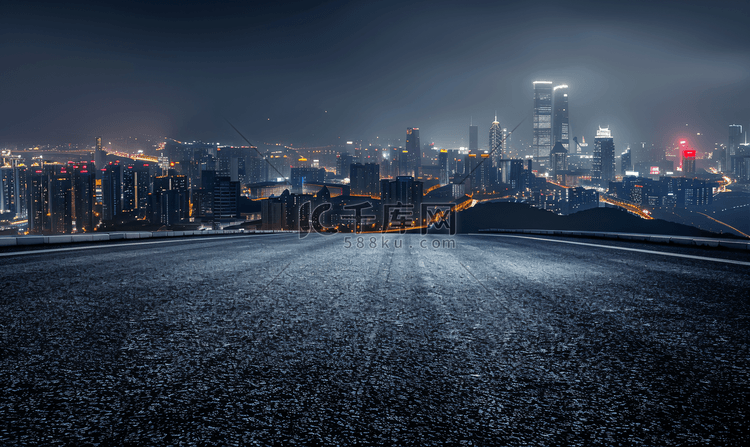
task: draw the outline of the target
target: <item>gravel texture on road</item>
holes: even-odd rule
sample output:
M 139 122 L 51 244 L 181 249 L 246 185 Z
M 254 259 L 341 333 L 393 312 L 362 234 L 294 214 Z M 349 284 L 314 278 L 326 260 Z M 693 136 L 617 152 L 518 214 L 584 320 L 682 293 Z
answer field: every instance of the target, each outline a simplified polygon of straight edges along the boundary
M 750 435 L 747 421 L 750 416 L 750 267 L 526 239 L 479 236 L 364 235 L 361 243 L 354 237 L 285 234 L 152 245 L 130 245 L 47 254 L 30 253 L 0 259 L 0 445 L 13 445 L 653 445 L 738 444 Z M 648 251 L 647 244 L 629 244 Z

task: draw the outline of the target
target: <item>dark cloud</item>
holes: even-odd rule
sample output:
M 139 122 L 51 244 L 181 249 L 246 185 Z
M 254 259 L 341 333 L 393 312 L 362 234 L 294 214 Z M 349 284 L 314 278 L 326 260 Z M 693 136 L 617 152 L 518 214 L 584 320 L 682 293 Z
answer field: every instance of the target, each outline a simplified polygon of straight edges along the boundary
M 254 2 L 188 2 L 17 3 L 7 6 L 0 23 L 0 53 L 4 68 L 0 74 L 0 143 L 102 134 L 140 133 L 239 142 L 221 116 L 229 117 L 254 141 L 281 141 L 299 144 L 326 144 L 339 138 L 402 138 L 406 126 L 419 126 L 425 138 L 443 145 L 466 144 L 468 120 L 488 128 L 496 109 L 503 125 L 510 128 L 531 114 L 531 81 L 539 78 L 569 84 L 572 133 L 592 137 L 597 125 L 611 125 L 620 144 L 638 140 L 666 143 L 689 125 L 723 142 L 729 122 L 750 123 L 750 47 L 744 22 L 750 7 L 732 2 L 460 2 L 293 2 L 258 4 Z M 522 141 L 530 138 L 529 118 L 516 134 Z

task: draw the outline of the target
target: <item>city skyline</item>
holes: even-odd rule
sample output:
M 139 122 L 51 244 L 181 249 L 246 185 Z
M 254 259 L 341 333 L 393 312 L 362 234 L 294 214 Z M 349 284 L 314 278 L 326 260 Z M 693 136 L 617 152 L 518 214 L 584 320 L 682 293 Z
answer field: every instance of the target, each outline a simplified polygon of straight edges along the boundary
M 380 1 L 207 2 L 203 1 L 42 2 L 4 3 L 0 17 L 0 336 L 0 445 L 740 445 L 748 436 L 750 345 L 750 49 L 746 23 L 750 2 L 666 1 Z

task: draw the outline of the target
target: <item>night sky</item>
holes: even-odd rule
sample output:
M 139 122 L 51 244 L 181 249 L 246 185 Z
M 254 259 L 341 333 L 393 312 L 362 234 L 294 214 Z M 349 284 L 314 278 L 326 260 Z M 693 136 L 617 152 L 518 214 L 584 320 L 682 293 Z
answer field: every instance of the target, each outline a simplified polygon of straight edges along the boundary
M 513 140 L 528 142 L 531 136 L 532 80 L 549 80 L 570 85 L 571 133 L 592 141 L 597 125 L 611 125 L 618 149 L 635 140 L 666 144 L 684 135 L 707 134 L 695 144 L 726 143 L 728 124 L 750 125 L 750 2 L 675 2 L 527 1 L 513 2 L 271 2 L 182 2 L 168 3 L 124 2 L 4 2 L 0 16 L 0 145 L 91 140 L 96 134 L 111 138 L 128 135 L 150 135 L 238 144 L 243 142 L 223 120 L 228 118 L 254 143 L 292 143 L 296 145 L 325 145 L 348 139 L 404 139 L 405 127 L 420 127 L 423 142 L 432 141 L 443 147 L 467 146 L 469 120 L 480 126 L 480 145 L 487 145 L 487 132 L 496 109 L 502 126 L 511 128 L 525 119 Z

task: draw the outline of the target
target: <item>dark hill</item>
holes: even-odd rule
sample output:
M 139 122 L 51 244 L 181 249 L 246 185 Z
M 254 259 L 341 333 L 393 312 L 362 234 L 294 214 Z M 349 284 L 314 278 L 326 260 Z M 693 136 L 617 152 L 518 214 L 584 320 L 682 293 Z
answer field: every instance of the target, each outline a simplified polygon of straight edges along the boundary
M 653 220 L 642 219 L 625 211 L 614 208 L 596 208 L 583 211 L 566 216 L 562 216 L 521 203 L 499 202 L 478 205 L 458 214 L 458 232 L 463 233 L 476 232 L 481 229 L 529 229 L 591 231 L 657 234 L 667 234 L 679 236 L 710 237 L 719 237 L 720 235 L 689 226 L 657 219 Z

